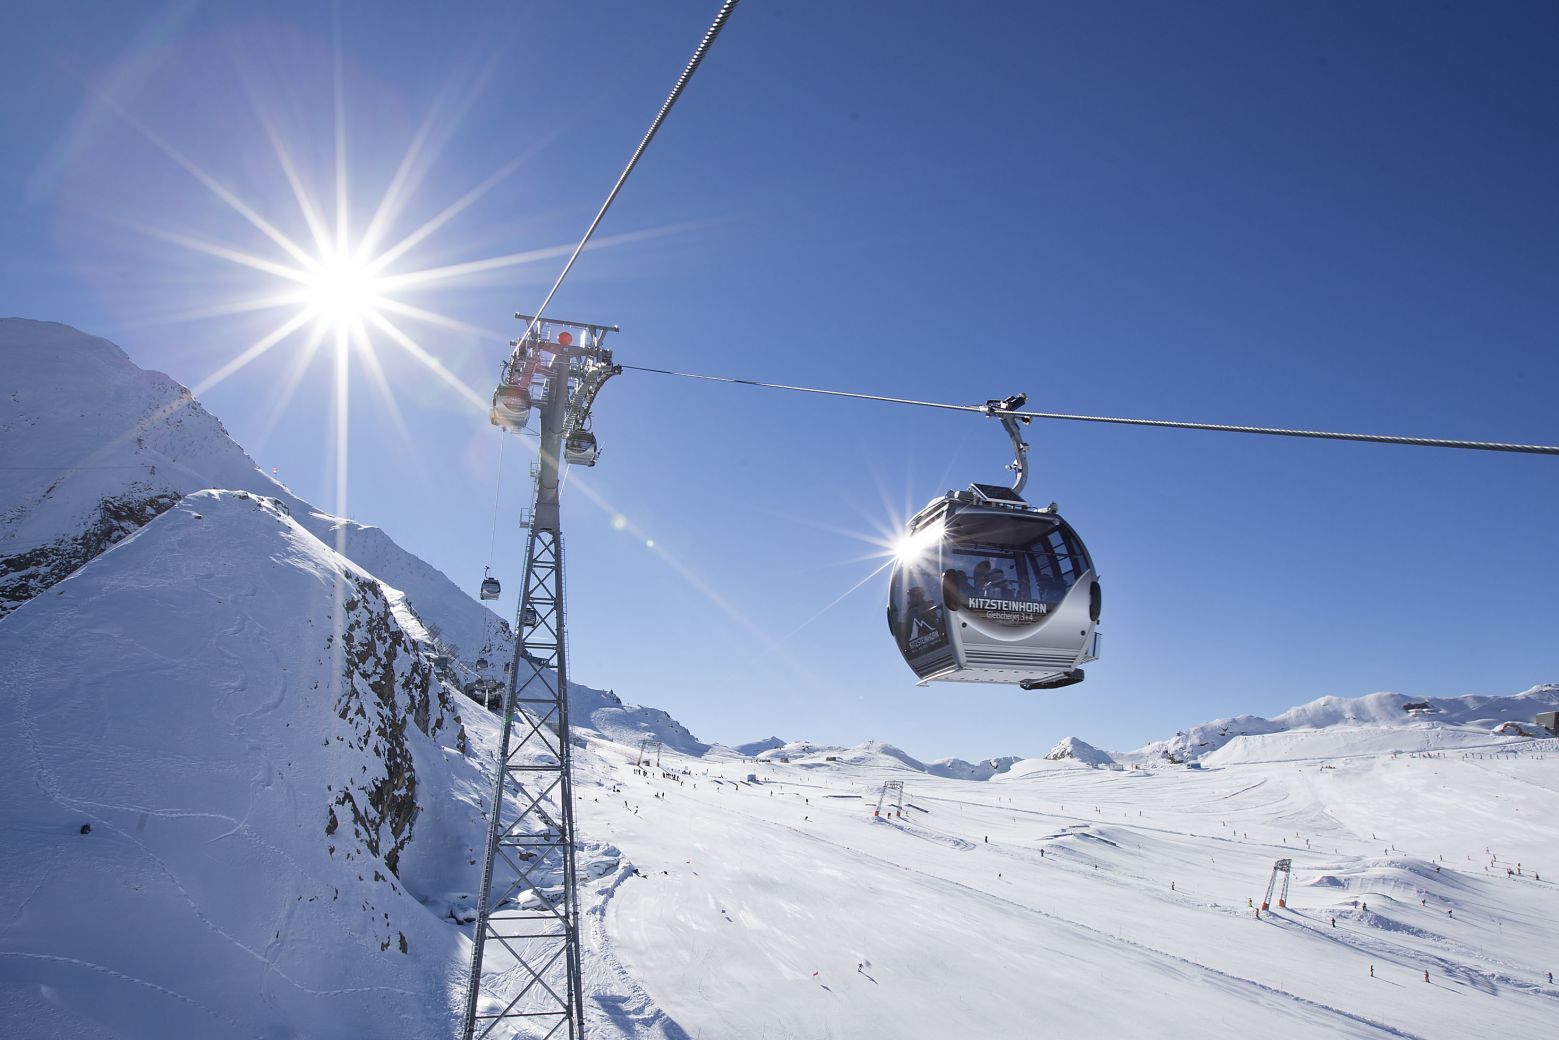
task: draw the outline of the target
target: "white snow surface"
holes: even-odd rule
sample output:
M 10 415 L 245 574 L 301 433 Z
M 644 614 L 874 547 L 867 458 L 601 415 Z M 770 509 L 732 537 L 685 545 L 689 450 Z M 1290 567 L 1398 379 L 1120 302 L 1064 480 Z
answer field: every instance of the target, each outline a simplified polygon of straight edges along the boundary
M 579 821 L 584 832 L 621 850 L 635 871 L 620 882 L 595 930 L 595 941 L 659 1009 L 666 1036 L 896 1038 L 1083 1036 L 1534 1038 L 1551 1036 L 1559 989 L 1546 980 L 1556 958 L 1553 921 L 1559 901 L 1559 742 L 1485 735 L 1482 743 L 1429 752 L 1359 752 L 1357 741 L 1313 757 L 1291 758 L 1283 735 L 1247 737 L 1250 759 L 1191 771 L 1175 766 L 1080 770 L 1070 761 L 1026 760 L 992 782 L 928 776 L 884 753 L 838 753 L 836 763 L 686 759 L 645 775 L 632 770 L 633 749 L 597 743 L 581 765 Z M 1287 906 L 1254 916 L 1278 858 L 1294 862 Z M 904 817 L 871 815 L 886 779 L 906 783 Z

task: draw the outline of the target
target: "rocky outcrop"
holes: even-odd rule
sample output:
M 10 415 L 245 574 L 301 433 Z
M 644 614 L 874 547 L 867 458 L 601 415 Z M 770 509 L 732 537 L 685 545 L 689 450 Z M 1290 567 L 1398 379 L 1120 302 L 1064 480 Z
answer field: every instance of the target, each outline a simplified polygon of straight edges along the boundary
M 334 834 L 341 823 L 335 809 L 342 808 L 352 824 L 351 832 L 368 854 L 382 859 L 391 872 L 398 874 L 401 852 L 411 840 L 419 809 L 415 761 L 407 739 L 409 726 L 438 741 L 448 721 L 459 727 L 458 716 L 447 686 L 437 680 L 433 665 L 394 621 L 388 601 L 378 583 L 365 578 L 353 578 L 354 594 L 344 602 L 345 620 L 341 635 L 344 681 L 334 707 L 347 732 L 336 736 L 373 760 L 378 768 L 344 778 L 330 806 L 326 834 Z M 464 729 L 453 736 L 456 746 L 465 751 Z
M 173 491 L 155 491 L 141 484 L 127 493 L 103 498 L 81 528 L 47 543 L 8 555 L 0 555 L 0 618 L 70 575 L 104 551 L 176 504 L 182 496 Z

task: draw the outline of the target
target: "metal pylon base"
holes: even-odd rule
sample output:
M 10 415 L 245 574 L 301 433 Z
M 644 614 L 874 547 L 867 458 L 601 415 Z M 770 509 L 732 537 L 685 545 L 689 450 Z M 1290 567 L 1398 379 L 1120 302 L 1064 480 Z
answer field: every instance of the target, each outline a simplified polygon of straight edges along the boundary
M 518 635 L 504 705 L 499 764 L 493 794 L 462 1037 L 582 1039 L 583 1017 L 571 780 L 564 623 L 562 538 L 558 530 L 530 527 L 523 588 L 516 618 Z

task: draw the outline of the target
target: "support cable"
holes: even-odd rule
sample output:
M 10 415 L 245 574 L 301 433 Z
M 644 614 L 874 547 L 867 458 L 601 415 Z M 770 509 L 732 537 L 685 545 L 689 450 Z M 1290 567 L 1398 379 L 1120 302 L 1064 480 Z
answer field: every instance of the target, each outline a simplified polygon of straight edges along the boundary
M 724 27 L 739 0 L 724 0 L 722 6 L 636 149 L 542 303 L 534 312 L 536 316 L 528 324 L 522 339 L 530 335 L 612 204 L 710 48 Z
M 490 566 L 495 554 L 496 540 L 496 527 L 499 510 L 503 469 L 503 462 L 504 448 L 507 438 L 506 431 L 500 427 L 500 447 L 495 484 L 494 505 L 492 517 L 488 561 Z
M 1026 419 L 1041 419 L 1225 432 L 1317 439 L 1322 439 L 1559 456 L 1559 445 L 1527 444 L 1309 430 L 1136 418 L 1099 416 L 1035 411 L 1014 411 L 992 412 L 989 405 L 968 405 L 774 383 L 754 380 L 694 373 L 624 364 L 623 369 L 692 379 L 855 399 L 982 414 L 1006 415 Z

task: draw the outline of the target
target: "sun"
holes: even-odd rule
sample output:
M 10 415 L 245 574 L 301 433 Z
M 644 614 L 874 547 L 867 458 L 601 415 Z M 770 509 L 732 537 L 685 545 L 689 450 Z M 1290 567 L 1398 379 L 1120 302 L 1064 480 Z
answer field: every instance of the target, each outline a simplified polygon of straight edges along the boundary
M 353 252 L 332 250 L 319 258 L 315 266 L 307 270 L 304 288 L 304 304 L 322 328 L 339 333 L 360 327 L 374 316 L 386 301 L 385 293 L 388 288 L 384 280 L 374 274 L 374 265 Z

